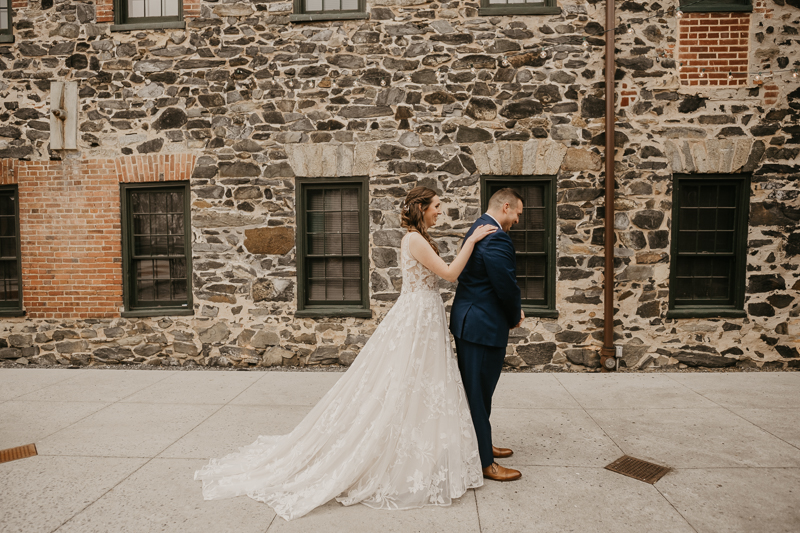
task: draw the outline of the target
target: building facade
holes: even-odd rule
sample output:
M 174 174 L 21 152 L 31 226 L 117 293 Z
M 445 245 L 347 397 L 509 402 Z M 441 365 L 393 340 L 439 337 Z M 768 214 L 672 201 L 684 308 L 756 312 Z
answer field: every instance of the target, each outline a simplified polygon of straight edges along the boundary
M 400 293 L 399 206 L 410 187 L 423 184 L 438 191 L 445 211 L 433 233 L 447 262 L 494 189 L 513 185 L 526 197 L 524 217 L 512 230 L 527 319 L 511 335 L 506 361 L 512 368 L 598 369 L 603 325 L 605 38 L 616 42 L 615 342 L 622 347 L 622 366 L 638 369 L 690 366 L 783 369 L 800 367 L 800 78 L 800 11 L 797 0 L 626 2 L 617 5 L 618 26 L 606 29 L 604 2 L 555 1 L 295 0 L 210 1 L 202 0 L 0 0 L 0 264 L 0 359 L 21 364 L 127 364 L 232 366 L 350 364 Z M 449 304 L 455 285 L 441 282 L 442 298 Z

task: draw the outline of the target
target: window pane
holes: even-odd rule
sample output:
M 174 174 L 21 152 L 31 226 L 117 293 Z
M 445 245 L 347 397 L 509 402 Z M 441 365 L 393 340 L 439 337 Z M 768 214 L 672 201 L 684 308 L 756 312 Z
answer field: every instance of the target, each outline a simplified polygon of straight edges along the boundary
M 320 211 L 324 209 L 324 190 L 317 190 L 313 189 L 308 191 L 307 200 L 307 205 L 306 207 L 308 211 Z
M 138 283 L 137 300 L 140 301 L 151 301 L 155 300 L 154 295 L 154 286 L 152 280 L 143 280 Z
M 357 234 L 345 234 L 342 236 L 343 242 L 343 255 L 358 255 L 360 252 L 360 236 Z
M 187 283 L 185 279 L 182 280 L 173 280 L 172 283 L 173 298 L 176 300 L 187 300 Z
M 341 190 L 337 189 L 325 189 L 324 205 L 326 211 L 340 211 L 342 207 L 341 200 Z
M 526 281 L 526 286 L 522 298 L 530 300 L 541 300 L 545 299 L 545 279 L 536 279 L 528 278 Z
M 527 234 L 527 252 L 545 252 L 545 231 L 528 231 Z
M 313 259 L 309 261 L 310 265 L 309 271 L 311 277 L 316 278 L 325 278 L 325 259 Z
M 16 237 L 2 237 L 0 240 L 0 256 L 4 258 L 16 258 Z
M 178 0 L 163 0 L 164 5 L 163 12 L 163 16 L 179 16 L 179 5 Z
M 322 0 L 306 0 L 306 11 L 322 11 Z
M 715 252 L 715 232 L 698 232 L 697 237 L 697 252 Z
M 325 300 L 325 280 L 310 279 L 308 282 L 309 291 L 308 289 L 308 299 L 312 301 L 321 301 Z
M 704 230 L 714 230 L 716 225 L 716 209 L 702 209 L 697 212 L 699 212 L 699 229 Z
M 342 212 L 325 212 L 325 229 L 326 233 L 342 233 Z
M 326 280 L 326 299 L 332 301 L 342 301 L 344 298 L 343 280 L 339 279 L 332 280 Z
M 169 266 L 170 262 L 169 260 L 152 260 L 153 266 L 153 276 L 156 278 L 169 278 L 170 268 Z
M 325 217 L 324 213 L 318 212 L 309 212 L 307 215 L 308 233 L 320 233 L 324 232 L 325 226 Z
M 157 280 L 155 283 L 155 299 L 162 301 L 171 299 L 170 290 L 171 284 L 169 280 Z
M 325 11 L 329 11 L 340 10 L 340 4 L 339 0 L 323 0 L 324 5 L 324 9 Z
M 186 278 L 186 259 L 170 259 L 170 277 L 174 279 Z
M 360 280 L 345 279 L 344 284 L 344 300 L 361 300 L 361 284 Z
M 698 225 L 698 217 L 699 217 L 697 209 L 688 209 L 682 207 L 680 214 L 681 222 L 681 230 L 692 230 L 697 229 Z
M 359 233 L 359 219 L 357 211 L 351 211 L 342 213 L 341 218 L 342 228 L 342 232 L 347 233 Z
M 327 259 L 325 272 L 326 278 L 343 278 L 343 263 L 342 259 L 335 258 Z
M 145 0 L 128 0 L 128 10 L 127 12 L 128 18 L 140 18 L 146 16 L 146 7 Z
M 323 233 L 318 235 L 308 235 L 308 254 L 313 255 L 324 255 L 325 251 L 325 237 Z
M 341 234 L 326 233 L 324 239 L 325 237 L 325 255 L 342 255 L 342 238 Z
M 735 209 L 727 208 L 722 208 L 717 210 L 717 230 L 731 230 L 735 229 Z
M 342 0 L 341 4 L 342 6 L 342 10 L 349 11 L 357 11 L 358 9 L 358 0 Z

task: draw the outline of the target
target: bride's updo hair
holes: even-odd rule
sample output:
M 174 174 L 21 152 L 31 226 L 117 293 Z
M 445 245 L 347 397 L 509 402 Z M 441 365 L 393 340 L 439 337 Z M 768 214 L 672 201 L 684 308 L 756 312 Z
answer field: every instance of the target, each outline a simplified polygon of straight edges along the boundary
M 422 235 L 428 242 L 436 253 L 439 254 L 438 248 L 427 232 L 423 218 L 423 213 L 431 204 L 436 195 L 435 191 L 427 187 L 419 186 L 410 190 L 403 203 L 401 209 L 401 226 L 411 231 L 415 231 Z

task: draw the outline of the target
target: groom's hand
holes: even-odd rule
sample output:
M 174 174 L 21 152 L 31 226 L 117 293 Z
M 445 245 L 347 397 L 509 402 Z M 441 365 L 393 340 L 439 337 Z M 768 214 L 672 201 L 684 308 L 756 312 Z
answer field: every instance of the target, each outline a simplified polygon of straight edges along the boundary
M 519 323 L 512 328 L 510 329 L 515 329 L 521 326 L 522 323 L 525 318 L 524 312 L 525 311 L 521 310 L 521 317 Z

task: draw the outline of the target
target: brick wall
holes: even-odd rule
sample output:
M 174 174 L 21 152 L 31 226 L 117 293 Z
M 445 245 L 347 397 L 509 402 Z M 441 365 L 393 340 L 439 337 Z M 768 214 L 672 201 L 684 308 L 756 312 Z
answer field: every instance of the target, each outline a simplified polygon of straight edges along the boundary
M 154 154 L 106 159 L 68 159 L 64 161 L 31 161 L 0 160 L 0 184 L 18 184 L 24 306 L 30 318 L 105 318 L 118 317 L 122 301 L 122 263 L 119 183 L 189 180 L 197 156 L 186 154 Z
M 19 190 L 19 206 L 24 306 L 30 318 L 99 318 L 119 316 L 119 308 L 122 302 L 121 238 L 119 194 L 119 184 L 114 159 L 98 159 L 92 160 L 68 159 L 63 161 L 17 162 L 17 179 Z
M 735 86 L 744 85 L 748 83 L 750 13 L 687 13 L 679 21 L 679 60 L 682 64 L 680 74 L 682 85 Z M 733 73 L 733 78 L 729 79 L 729 73 Z
M 24 9 L 28 7 L 28 0 L 12 0 L 11 5 L 13 10 Z
M 96 7 L 96 18 L 97 22 L 114 22 L 114 0 L 97 0 Z M 196 18 L 200 16 L 200 8 L 201 0 L 183 0 L 184 18 Z M 16 6 L 16 2 L 20 0 L 15 0 L 15 8 Z M 22 2 L 26 2 L 28 0 L 22 0 Z

